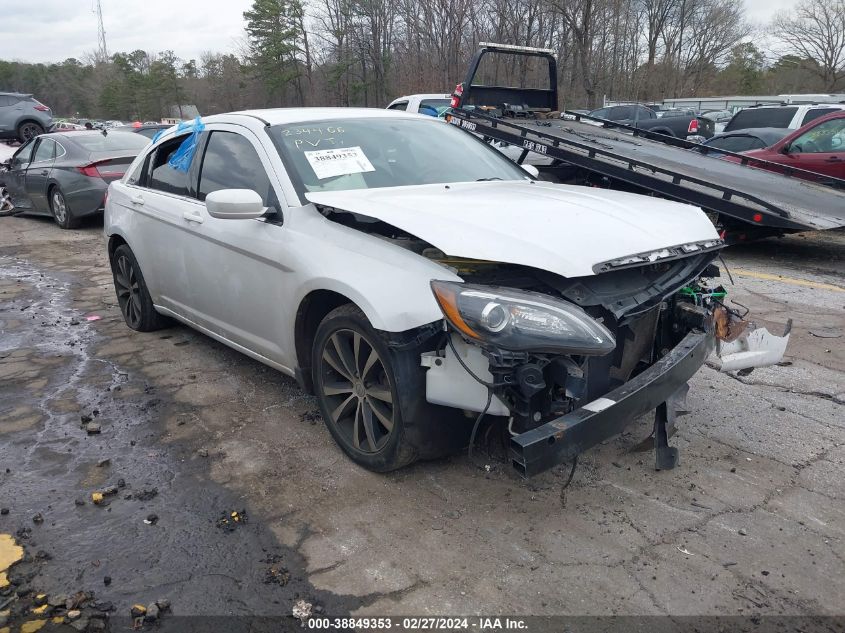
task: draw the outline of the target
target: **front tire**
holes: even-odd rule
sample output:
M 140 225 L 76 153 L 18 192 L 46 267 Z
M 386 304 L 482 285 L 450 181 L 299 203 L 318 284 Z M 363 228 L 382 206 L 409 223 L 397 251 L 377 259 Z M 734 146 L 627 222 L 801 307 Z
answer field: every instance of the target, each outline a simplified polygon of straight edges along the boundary
M 407 389 L 419 381 L 411 372 L 419 372 L 419 361 L 410 364 L 405 356 L 413 352 L 393 352 L 370 324 L 363 312 L 354 305 L 348 304 L 336 309 L 326 316 L 317 330 L 312 351 L 313 384 L 323 418 L 334 439 L 353 461 L 374 472 L 386 472 L 400 468 L 416 460 L 419 454 L 408 435 L 408 418 L 414 410 L 413 400 L 420 396 L 415 389 Z
M 124 244 L 115 249 L 111 261 L 111 265 L 116 293 L 119 307 L 126 323 L 133 330 L 144 332 L 154 331 L 166 327 L 169 323 L 168 319 L 156 311 L 139 266 L 134 254 L 128 245 Z
M 57 185 L 50 189 L 49 198 L 49 203 L 51 212 L 57 225 L 63 229 L 76 229 L 79 225 L 79 220 L 73 215 L 65 197 L 62 191 Z

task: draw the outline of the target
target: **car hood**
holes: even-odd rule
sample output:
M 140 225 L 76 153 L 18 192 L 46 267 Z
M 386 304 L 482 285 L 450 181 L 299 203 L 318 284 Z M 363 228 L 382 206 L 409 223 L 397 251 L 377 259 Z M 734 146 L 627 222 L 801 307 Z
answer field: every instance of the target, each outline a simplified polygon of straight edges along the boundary
M 378 219 L 422 239 L 451 256 L 524 265 L 571 277 L 594 275 L 593 265 L 621 257 L 704 240 L 718 239 L 718 234 L 709 219 L 699 208 L 662 199 L 611 190 L 525 181 L 496 181 L 395 187 L 374 189 L 305 193 L 310 202 Z

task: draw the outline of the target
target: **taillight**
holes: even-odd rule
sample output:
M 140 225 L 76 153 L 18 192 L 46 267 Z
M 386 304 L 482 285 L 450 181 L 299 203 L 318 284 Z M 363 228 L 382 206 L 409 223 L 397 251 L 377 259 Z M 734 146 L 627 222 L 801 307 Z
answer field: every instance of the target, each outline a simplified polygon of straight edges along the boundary
M 697 134 L 699 130 L 699 121 L 695 118 L 693 118 L 690 122 L 688 128 L 688 134 Z
M 88 177 L 102 177 L 99 171 L 97 168 L 96 164 L 86 165 L 88 166 L 77 167 L 77 170 L 84 175 Z
M 460 107 L 462 97 L 464 89 L 463 83 L 457 84 L 454 92 L 451 98 L 450 107 L 455 109 Z
M 46 112 L 50 111 L 50 108 L 42 104 L 38 104 L 34 106 L 34 109 L 41 112 Z
M 117 165 L 111 166 L 100 163 L 93 163 L 87 166 L 77 167 L 77 170 L 84 175 L 88 177 L 109 178 L 113 179 L 120 178 L 125 174 L 126 169 L 124 165 Z

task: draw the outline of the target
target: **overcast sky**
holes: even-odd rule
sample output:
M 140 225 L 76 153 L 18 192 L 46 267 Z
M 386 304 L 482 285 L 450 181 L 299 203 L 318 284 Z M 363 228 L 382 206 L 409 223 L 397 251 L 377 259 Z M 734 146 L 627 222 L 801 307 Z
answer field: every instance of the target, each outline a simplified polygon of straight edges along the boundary
M 154 52 L 170 49 L 183 59 L 198 59 L 203 51 L 226 52 L 232 51 L 244 34 L 243 12 L 251 6 L 251 0 L 102 0 L 108 52 L 126 52 L 138 49 Z M 0 0 L 0 59 L 39 62 L 61 61 L 70 57 L 81 58 L 97 49 L 97 23 L 91 0 Z M 745 0 L 748 18 L 756 23 L 766 23 L 776 11 L 794 6 L 796 0 Z

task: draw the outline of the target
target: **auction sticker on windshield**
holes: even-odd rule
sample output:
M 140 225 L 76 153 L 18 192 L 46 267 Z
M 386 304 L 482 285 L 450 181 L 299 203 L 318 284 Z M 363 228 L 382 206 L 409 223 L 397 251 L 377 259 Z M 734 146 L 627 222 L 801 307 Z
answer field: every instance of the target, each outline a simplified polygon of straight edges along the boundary
M 363 152 L 360 146 L 346 148 L 321 150 L 313 151 L 305 151 L 304 154 L 318 179 L 322 179 L 365 172 L 373 172 L 375 169 Z

